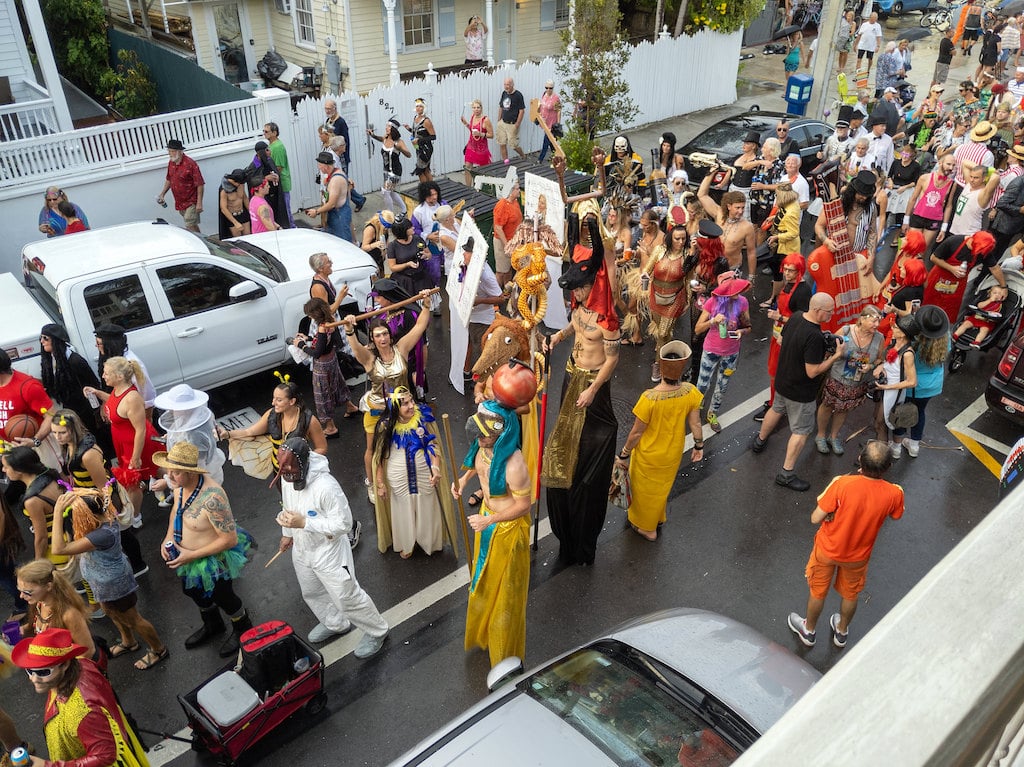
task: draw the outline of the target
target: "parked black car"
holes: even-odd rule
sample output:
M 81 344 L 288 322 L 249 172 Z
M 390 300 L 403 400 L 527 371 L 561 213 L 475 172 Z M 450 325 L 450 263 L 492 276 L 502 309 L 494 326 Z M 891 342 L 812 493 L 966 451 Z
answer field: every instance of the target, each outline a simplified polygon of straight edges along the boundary
M 834 132 L 834 127 L 819 120 L 791 115 L 781 112 L 749 111 L 718 122 L 678 150 L 688 156 L 693 152 L 715 154 L 720 162 L 729 166 L 743 151 L 743 139 L 749 131 L 755 131 L 761 135 L 761 142 L 770 137 L 776 137 L 776 124 L 783 119 L 789 122 L 789 134 L 797 143 L 802 159 L 802 174 L 805 176 L 820 163 L 817 156 L 827 138 Z M 686 169 L 692 185 L 700 184 L 707 171 L 707 166 L 693 165 L 687 158 Z
M 985 394 L 987 403 L 991 409 L 1016 422 L 1024 424 L 1024 333 L 1021 333 L 1009 344 L 989 381 Z

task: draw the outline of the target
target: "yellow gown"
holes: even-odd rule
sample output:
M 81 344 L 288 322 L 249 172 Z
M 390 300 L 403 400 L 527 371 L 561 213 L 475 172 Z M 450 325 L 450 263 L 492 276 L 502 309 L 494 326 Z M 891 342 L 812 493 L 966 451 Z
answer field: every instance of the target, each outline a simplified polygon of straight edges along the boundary
M 470 585 L 465 636 L 465 650 L 475 647 L 487 648 L 492 667 L 508 656 L 524 657 L 526 636 L 526 606 L 528 591 L 530 563 L 530 517 L 526 515 L 513 520 L 492 525 L 475 535 L 473 576 Z M 490 512 L 483 504 L 481 514 L 489 516 Z
M 693 410 L 701 407 L 703 397 L 694 386 L 684 383 L 678 390 L 668 391 L 646 390 L 633 408 L 634 415 L 648 425 L 630 456 L 629 474 L 632 495 L 627 517 L 634 526 L 646 530 L 655 530 L 658 524 L 665 522 L 667 500 L 684 454 L 687 416 Z

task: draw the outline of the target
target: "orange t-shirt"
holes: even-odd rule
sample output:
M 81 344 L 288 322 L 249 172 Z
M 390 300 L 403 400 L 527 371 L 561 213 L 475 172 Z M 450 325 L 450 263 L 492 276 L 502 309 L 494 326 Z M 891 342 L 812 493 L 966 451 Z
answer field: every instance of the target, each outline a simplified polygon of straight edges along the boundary
M 818 506 L 828 513 L 835 513 L 832 521 L 822 522 L 816 535 L 815 542 L 816 548 L 824 555 L 838 562 L 861 562 L 869 559 L 874 543 L 881 528 L 887 518 L 899 519 L 904 513 L 904 493 L 900 486 L 882 479 L 875 479 L 858 474 L 835 477 L 818 499 Z
M 500 227 L 505 235 L 506 242 L 512 239 L 523 220 L 523 215 L 518 203 L 510 200 L 507 198 L 502 198 L 496 204 L 493 210 L 493 222 L 495 227 Z

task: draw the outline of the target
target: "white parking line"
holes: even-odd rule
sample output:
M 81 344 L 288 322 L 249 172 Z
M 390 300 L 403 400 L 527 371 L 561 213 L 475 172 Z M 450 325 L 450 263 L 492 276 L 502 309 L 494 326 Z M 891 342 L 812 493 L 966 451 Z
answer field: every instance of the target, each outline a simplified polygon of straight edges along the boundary
M 413 618 L 424 610 L 467 586 L 469 582 L 468 570 L 463 563 L 455 570 L 384 612 L 383 616 L 392 629 Z M 766 388 L 718 416 L 723 429 L 746 418 L 759 409 L 770 394 L 770 389 Z M 354 651 L 359 639 L 359 632 L 355 632 L 325 644 L 320 650 L 324 658 L 325 667 L 330 667 Z M 189 750 L 188 743 L 167 739 L 154 746 L 148 754 L 150 767 L 161 767 Z M 551 534 L 550 522 L 546 517 L 540 521 L 538 539 L 545 538 Z M 191 737 L 191 730 L 187 727 L 173 734 L 186 739 Z M 705 423 L 703 430 L 705 440 L 716 435 Z M 693 437 L 688 434 L 685 447 L 687 451 L 692 449 Z
M 424 610 L 459 590 L 468 586 L 469 580 L 468 570 L 463 563 L 454 571 L 385 611 L 383 615 L 392 630 L 415 616 Z M 357 631 L 328 643 L 320 648 L 327 669 L 354 651 L 361 634 Z M 148 754 L 151 767 L 160 767 L 189 750 L 190 746 L 179 741 L 167 739 L 155 746 Z M 538 538 L 545 538 L 551 534 L 550 524 L 546 516 L 539 524 Z M 191 729 L 186 727 L 176 733 L 176 737 L 191 738 Z
M 988 411 L 988 406 L 984 395 L 981 395 L 956 416 L 947 423 L 947 429 L 952 432 L 958 432 L 989 448 L 997 451 L 1004 455 L 1009 455 L 1011 447 L 972 428 L 971 425 L 983 414 Z

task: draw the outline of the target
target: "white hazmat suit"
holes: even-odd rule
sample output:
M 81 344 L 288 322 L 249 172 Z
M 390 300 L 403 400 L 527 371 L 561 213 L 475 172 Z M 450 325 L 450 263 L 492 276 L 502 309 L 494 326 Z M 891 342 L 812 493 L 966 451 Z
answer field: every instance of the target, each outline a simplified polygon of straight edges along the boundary
M 340 485 L 330 473 L 327 458 L 311 451 L 308 456 L 309 466 L 304 489 L 296 490 L 293 483 L 282 479 L 282 503 L 283 509 L 305 515 L 305 526 L 301 528 L 282 527 L 282 534 L 293 539 L 292 560 L 303 598 L 320 623 L 337 634 L 346 633 L 353 624 L 372 637 L 384 637 L 390 628 L 368 595 L 357 582 L 354 571 L 354 563 L 347 535 L 354 524 L 348 501 Z

